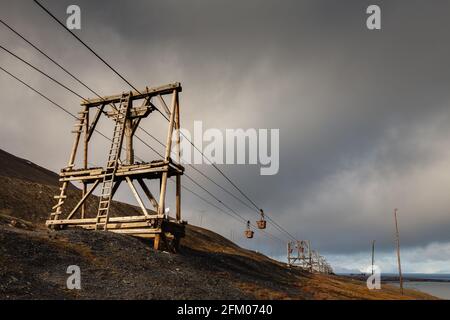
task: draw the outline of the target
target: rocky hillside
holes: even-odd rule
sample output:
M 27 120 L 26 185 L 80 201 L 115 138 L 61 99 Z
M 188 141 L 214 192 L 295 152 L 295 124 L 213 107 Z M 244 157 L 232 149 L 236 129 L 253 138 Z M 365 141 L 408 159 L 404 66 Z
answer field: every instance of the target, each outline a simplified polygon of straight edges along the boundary
M 369 291 L 362 282 L 335 276 L 310 274 L 294 268 L 290 268 L 261 254 L 241 248 L 218 234 L 195 226 L 188 226 L 186 237 L 182 241 L 180 253 L 155 252 L 147 242 L 128 236 L 98 231 L 75 230 L 51 231 L 45 228 L 43 224 L 53 203 L 53 196 L 58 190 L 57 175 L 30 162 L 16 157 L 0 150 L 0 272 L 0 299 L 428 299 L 434 297 L 408 290 L 405 296 L 399 296 L 398 289 L 385 285 L 381 291 Z M 67 268 L 70 264 L 81 267 L 81 290 L 66 290 Z M 114 212 L 131 212 L 138 209 L 129 205 L 116 202 L 113 207 Z M 76 188 L 72 187 L 70 193 L 79 193 Z M 97 205 L 95 200 L 88 205 Z
M 59 194 L 59 183 L 57 174 L 41 167 L 27 160 L 19 158 L 0 149 L 0 192 L 0 214 L 12 215 L 38 224 L 43 224 L 48 217 L 52 207 L 55 203 L 53 196 Z M 142 212 L 137 207 L 114 201 L 111 207 L 111 212 L 112 216 L 125 212 L 130 215 Z M 66 202 L 69 207 L 74 207 L 81 196 L 81 191 L 74 186 L 70 185 Z M 87 200 L 87 211 L 95 212 L 98 205 L 98 201 L 92 198 Z

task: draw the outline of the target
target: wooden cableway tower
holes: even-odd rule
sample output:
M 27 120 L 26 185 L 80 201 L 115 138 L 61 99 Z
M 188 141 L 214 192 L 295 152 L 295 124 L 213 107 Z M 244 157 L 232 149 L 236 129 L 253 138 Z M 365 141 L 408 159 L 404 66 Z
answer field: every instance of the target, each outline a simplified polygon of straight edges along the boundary
M 312 272 L 313 270 L 312 250 L 311 249 L 310 242 L 305 240 L 299 240 L 295 241 L 289 241 L 287 244 L 287 256 L 288 266 L 292 266 L 299 267 L 305 270 Z
M 154 88 L 146 88 L 140 91 L 131 91 L 116 95 L 82 101 L 82 109 L 76 122 L 74 131 L 75 137 L 68 165 L 60 171 L 61 186 L 59 195 L 55 196 L 56 203 L 46 225 L 55 229 L 70 227 L 78 227 L 94 230 L 104 230 L 146 238 L 154 239 L 154 249 L 159 249 L 162 242 L 170 249 L 177 250 L 180 238 L 184 236 L 184 228 L 185 222 L 181 220 L 181 176 L 185 169 L 180 163 L 180 131 L 179 93 L 182 89 L 179 82 Z M 155 99 L 166 114 L 169 120 L 164 158 L 142 163 L 136 163 L 134 158 L 133 143 L 134 135 L 142 120 L 150 115 L 156 108 L 151 99 Z M 104 115 L 114 121 L 114 126 L 109 153 L 104 167 L 88 167 L 89 143 L 99 121 Z M 111 202 L 119 186 L 123 181 L 129 186 L 141 209 L 143 215 L 132 215 L 110 216 Z M 165 216 L 165 208 L 167 181 L 169 177 L 175 177 L 176 185 L 176 219 Z M 75 207 L 66 209 L 67 190 L 69 182 L 80 182 L 83 186 L 82 195 Z M 87 212 L 86 201 L 100 185 L 97 212 Z M 145 181 L 159 181 L 159 199 L 155 199 Z M 146 208 L 134 182 L 137 182 L 152 205 L 153 211 Z M 83 144 L 81 168 L 76 168 L 75 161 L 80 144 Z M 174 141 L 176 160 L 172 159 L 172 141 Z M 171 104 L 167 105 L 164 96 L 171 96 Z M 125 159 L 121 160 L 122 150 L 126 152 Z

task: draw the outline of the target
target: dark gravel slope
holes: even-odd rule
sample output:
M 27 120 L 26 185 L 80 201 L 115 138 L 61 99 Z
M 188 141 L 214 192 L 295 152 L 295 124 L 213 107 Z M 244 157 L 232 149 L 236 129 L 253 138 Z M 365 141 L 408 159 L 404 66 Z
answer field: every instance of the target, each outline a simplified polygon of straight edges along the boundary
M 218 252 L 208 253 L 184 246 L 180 254 L 172 254 L 154 251 L 146 242 L 131 237 L 111 233 L 81 230 L 69 230 L 54 232 L 39 228 L 25 227 L 18 220 L 3 216 L 0 226 L 0 277 L 5 280 L 0 284 L 0 297 L 8 299 L 24 298 L 39 299 L 69 299 L 73 298 L 94 299 L 240 299 L 257 298 L 239 287 L 240 283 L 249 281 L 261 286 L 278 290 L 286 290 L 282 274 L 289 275 L 283 267 L 268 262 L 262 263 L 244 256 Z M 82 290 L 66 290 L 66 270 L 69 265 L 77 265 L 81 268 L 82 280 Z
M 376 292 L 367 290 L 364 282 L 339 277 L 305 273 L 297 269 L 289 269 L 282 263 L 272 260 L 261 254 L 241 248 L 235 244 L 214 232 L 193 226 L 187 226 L 186 236 L 182 241 L 182 247 L 179 254 L 153 251 L 149 243 L 129 236 L 97 231 L 76 230 L 50 231 L 43 226 L 54 203 L 53 197 L 58 191 L 58 176 L 52 172 L 0 150 L 0 299 L 367 299 L 430 298 L 430 296 L 410 291 L 404 296 L 399 295 L 398 289 L 387 286 Z M 71 264 L 81 267 L 81 290 L 69 290 L 66 285 L 67 275 L 66 270 Z M 112 214 L 137 214 L 137 207 L 115 201 L 112 206 Z M 74 207 L 76 197 L 80 197 L 79 190 L 72 188 L 66 203 Z M 93 198 L 88 204 L 88 211 L 95 211 L 99 201 Z

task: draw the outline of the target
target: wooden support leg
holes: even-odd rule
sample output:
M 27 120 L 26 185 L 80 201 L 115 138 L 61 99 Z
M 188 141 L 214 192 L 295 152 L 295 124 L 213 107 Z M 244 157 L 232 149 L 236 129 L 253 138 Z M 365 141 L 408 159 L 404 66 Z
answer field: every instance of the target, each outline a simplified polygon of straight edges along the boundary
M 161 184 L 160 195 L 158 213 L 159 215 L 165 214 L 165 199 L 167 183 L 167 176 L 168 176 L 167 172 L 164 172 L 162 175 Z
M 176 139 L 176 150 L 177 160 L 180 165 L 181 163 L 180 138 L 180 119 L 179 108 L 178 93 L 175 93 L 176 97 L 175 113 L 175 117 Z M 177 174 L 176 179 L 176 221 L 179 222 L 181 221 L 181 176 Z
M 156 200 L 151 192 L 142 179 L 137 179 L 137 180 L 144 192 L 155 209 L 158 210 L 158 204 Z
M 181 177 L 182 176 L 178 175 L 176 177 L 176 220 L 177 222 L 181 221 Z
M 136 199 L 140 206 L 142 211 L 145 216 L 149 216 L 149 215 L 142 200 L 137 191 L 131 179 L 127 175 L 126 180 Z
M 81 218 L 84 219 L 85 217 L 86 205 L 84 201 L 81 207 Z M 82 200 L 85 196 L 87 192 L 87 183 L 83 183 L 82 198 Z
M 115 197 L 114 196 L 120 185 L 122 181 L 123 180 L 118 180 L 120 181 L 116 181 L 114 185 L 111 193 L 111 197 Z
M 127 164 L 132 165 L 134 162 L 133 138 L 133 124 L 131 119 L 126 119 L 125 126 L 125 133 L 126 145 L 125 143 L 126 151 L 126 160 Z
M 160 236 L 159 234 L 155 236 L 154 241 L 154 248 L 155 250 L 159 250 L 160 240 L 161 234 Z
M 89 108 L 85 107 L 83 113 L 85 119 L 84 122 L 84 148 L 83 163 L 84 169 L 88 169 L 88 150 L 89 138 L 88 140 L 89 132 Z M 82 197 L 83 199 L 86 194 L 87 192 L 87 183 L 83 182 Z M 86 206 L 84 202 L 83 203 L 81 207 L 81 218 L 85 217 Z
M 172 145 L 172 138 L 175 120 L 176 102 L 177 95 L 177 91 L 175 89 L 172 96 L 172 111 L 170 115 L 169 124 L 167 135 L 166 143 L 165 156 L 165 161 L 169 161 L 171 153 Z M 168 175 L 167 171 L 162 174 L 160 192 L 159 207 L 158 214 L 164 214 L 165 208 L 165 200 L 167 180 Z

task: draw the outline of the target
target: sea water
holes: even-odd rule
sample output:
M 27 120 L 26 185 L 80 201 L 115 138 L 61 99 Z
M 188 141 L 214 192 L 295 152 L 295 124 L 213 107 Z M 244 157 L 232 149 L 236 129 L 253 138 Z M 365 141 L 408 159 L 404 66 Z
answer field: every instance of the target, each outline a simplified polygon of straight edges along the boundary
M 403 281 L 404 288 L 414 289 L 434 296 L 442 299 L 446 299 L 450 300 L 450 274 L 432 274 L 412 273 L 408 273 L 403 275 L 404 283 Z M 407 279 L 422 279 L 428 281 L 410 281 Z M 399 282 L 388 282 L 393 285 L 399 286 Z M 382 274 L 382 276 L 397 276 L 394 274 Z

